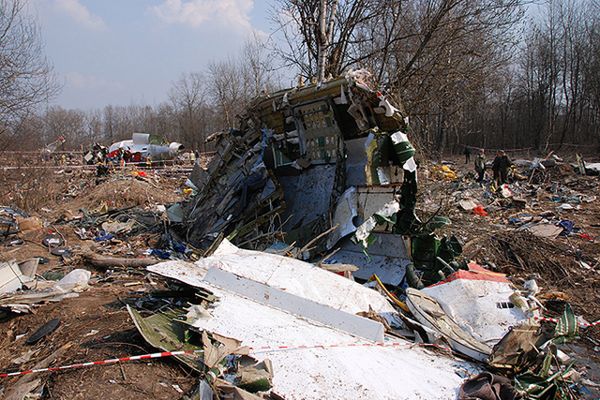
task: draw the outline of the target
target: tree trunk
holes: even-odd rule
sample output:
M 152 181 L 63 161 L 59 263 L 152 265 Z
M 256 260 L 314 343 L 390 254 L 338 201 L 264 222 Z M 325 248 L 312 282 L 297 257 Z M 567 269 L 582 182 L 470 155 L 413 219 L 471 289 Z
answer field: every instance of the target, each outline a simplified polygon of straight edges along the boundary
M 327 43 L 326 21 L 327 13 L 327 0 L 320 0 L 319 15 L 319 34 L 317 46 L 318 46 L 318 58 L 317 67 L 318 69 L 317 74 L 318 74 L 317 78 L 318 82 L 322 82 L 325 77 L 325 72 L 326 52 L 328 44 Z

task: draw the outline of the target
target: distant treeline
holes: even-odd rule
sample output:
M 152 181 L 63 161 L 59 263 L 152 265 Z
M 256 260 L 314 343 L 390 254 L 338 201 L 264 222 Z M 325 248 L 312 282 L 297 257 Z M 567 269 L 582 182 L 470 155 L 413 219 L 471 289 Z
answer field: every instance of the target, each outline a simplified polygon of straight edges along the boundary
M 488 148 L 532 148 L 539 151 L 576 144 L 600 148 L 600 3 L 596 0 L 550 0 L 542 6 L 522 0 L 276 0 L 272 14 L 273 32 L 269 39 L 257 36 L 248 41 L 234 58 L 212 63 L 204 71 L 185 74 L 174 82 L 165 103 L 155 106 L 107 106 L 100 110 L 84 111 L 46 106 L 59 88 L 53 83 L 51 68 L 40 50 L 41 37 L 34 21 L 19 12 L 26 0 L 0 0 L 0 8 L 14 11 L 0 13 L 0 31 L 13 31 L 9 38 L 19 38 L 17 47 L 0 41 L 0 63 L 12 58 L 11 73 L 0 64 L 0 140 L 5 148 L 28 148 L 52 141 L 59 135 L 64 135 L 70 148 L 97 141 L 105 143 L 130 137 L 132 132 L 145 132 L 162 135 L 198 150 L 207 150 L 204 140 L 209 134 L 235 124 L 235 118 L 253 97 L 280 87 L 283 80 L 277 71 L 286 71 L 286 82 L 293 82 L 298 75 L 308 80 L 340 75 L 349 69 L 365 68 L 373 72 L 373 81 L 402 102 L 411 119 L 411 135 L 421 148 L 434 153 L 461 152 L 465 145 Z

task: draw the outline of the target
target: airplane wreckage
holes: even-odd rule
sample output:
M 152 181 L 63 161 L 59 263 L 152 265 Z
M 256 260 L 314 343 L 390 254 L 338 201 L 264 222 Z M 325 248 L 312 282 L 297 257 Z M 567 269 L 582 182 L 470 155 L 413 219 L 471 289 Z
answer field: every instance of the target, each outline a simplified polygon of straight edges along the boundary
M 199 192 L 187 203 L 177 205 L 170 210 L 171 219 L 187 242 L 211 254 L 224 238 L 241 247 L 279 252 L 309 261 L 328 253 L 322 264 L 350 264 L 360 268 L 352 274 L 358 279 L 367 280 L 376 272 L 385 284 L 399 285 L 406 274 L 411 286 L 422 287 L 424 283 L 437 281 L 452 269 L 449 264 L 461 247 L 454 238 L 439 239 L 432 230 L 450 221 L 439 216 L 423 223 L 415 215 L 417 184 L 417 164 L 414 158 L 415 151 L 406 134 L 410 131 L 409 117 L 391 97 L 372 88 L 368 71 L 357 70 L 329 82 L 281 91 L 255 100 L 240 117 L 239 128 L 211 135 L 208 140 L 215 141 L 216 153 L 205 171 L 197 165 L 189 179 Z M 417 259 L 410 261 L 414 249 L 418 251 Z
M 162 140 L 157 140 L 156 138 L 152 138 L 150 134 L 142 133 L 132 133 L 132 139 L 120 141 L 112 144 L 108 150 L 108 155 L 114 157 L 119 150 L 128 151 L 134 155 L 139 154 L 139 158 L 137 161 L 150 158 L 153 160 L 163 160 L 174 159 L 184 147 L 182 144 L 175 142 L 167 143 Z
M 122 160 L 136 163 L 151 161 L 163 161 L 176 159 L 185 148 L 181 143 L 175 142 L 168 143 L 164 138 L 159 137 L 145 133 L 132 133 L 132 139 L 119 141 L 111 144 L 108 148 L 97 143 L 88 151 L 84 155 L 84 160 L 86 164 L 91 165 L 99 163 L 110 162 L 116 163 Z
M 183 202 L 158 206 L 154 225 L 162 243 L 148 253 L 162 259 L 99 258 L 104 266 L 127 262 L 164 277 L 167 290 L 158 289 L 126 306 L 132 321 L 145 341 L 162 352 L 126 358 L 134 360 L 173 356 L 201 375 L 193 398 L 206 399 L 431 399 L 553 399 L 555 393 L 570 393 L 575 380 L 585 383 L 570 360 L 557 346 L 576 338 L 580 328 L 599 325 L 578 320 L 568 303 L 552 332 L 550 324 L 541 324 L 537 282 L 530 278 L 518 290 L 506 275 L 458 258 L 463 249 L 455 237 L 440 236 L 438 229 L 451 222 L 436 213 L 422 220 L 417 217 L 417 165 L 414 148 L 409 139 L 411 128 L 406 112 L 387 94 L 374 89 L 368 72 L 360 70 L 321 84 L 294 88 L 258 98 L 240 116 L 238 128 L 211 135 L 216 152 L 205 170 L 197 163 L 187 183 L 195 194 Z M 28 312 L 39 297 L 76 295 L 60 288 L 62 279 L 51 292 L 15 294 L 13 289 L 30 280 L 29 264 L 4 263 L 0 269 L 9 285 L 0 305 L 14 312 Z M 145 147 L 149 138 L 134 135 L 133 141 Z M 54 367 L 12 373 L 17 375 L 58 369 Z M 485 365 L 514 380 L 484 371 Z M 111 224 L 124 225 L 136 222 L 115 221 Z M 81 279 L 87 286 L 89 271 Z M 170 256 L 166 248 L 182 256 Z
M 176 241 L 184 241 L 203 254 L 195 263 L 174 259 L 147 267 L 148 271 L 202 291 L 203 303 L 177 312 L 178 319 L 161 312 L 146 318 L 129 310 L 146 342 L 166 351 L 172 347 L 162 342 L 164 337 L 187 337 L 174 331 L 175 326 L 204 334 L 202 344 L 210 343 L 209 332 L 222 346 L 235 338 L 232 347 L 246 346 L 257 357 L 252 359 L 255 380 L 265 383 L 262 398 L 323 399 L 457 398 L 456 388 L 461 385 L 459 399 L 468 399 L 483 386 L 490 388 L 503 378 L 506 399 L 520 398 L 507 379 L 484 372 L 463 383 L 463 378 L 482 371 L 473 361 L 515 372 L 524 372 L 523 360 L 540 360 L 540 349 L 548 343 L 574 337 L 578 328 L 571 308 L 566 309 L 553 336 L 529 320 L 540 313 L 524 299 L 518 309 L 509 301 L 518 294 L 506 276 L 458 258 L 463 248 L 455 236 L 441 236 L 435 231 L 451 221 L 436 213 L 421 222 L 415 212 L 417 201 L 417 165 L 414 146 L 409 142 L 409 117 L 391 97 L 372 88 L 369 72 L 358 70 L 329 82 L 281 91 L 255 100 L 240 117 L 239 128 L 211 135 L 217 151 L 205 170 L 196 164 L 187 184 L 197 191 L 194 197 L 166 209 Z M 213 399 L 213 389 L 220 393 L 244 389 L 248 383 L 241 366 L 235 378 L 200 387 L 201 399 Z M 417 343 L 442 347 L 470 361 L 426 353 Z M 556 382 L 522 390 L 553 390 L 567 383 L 565 370 Z M 530 382 L 520 376 L 514 380 L 521 389 Z M 303 349 L 291 355 L 280 349 Z M 223 354 L 240 352 L 220 347 Z M 555 354 L 545 350 L 544 361 Z M 369 350 L 355 352 L 357 345 Z M 213 371 L 213 364 L 202 361 Z

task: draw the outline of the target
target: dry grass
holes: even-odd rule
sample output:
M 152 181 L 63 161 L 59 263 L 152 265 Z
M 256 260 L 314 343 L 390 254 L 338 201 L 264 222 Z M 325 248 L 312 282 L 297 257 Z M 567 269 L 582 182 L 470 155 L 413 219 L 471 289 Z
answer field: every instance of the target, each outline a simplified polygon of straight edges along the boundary
M 593 248 L 572 247 L 568 242 L 541 238 L 524 231 L 502 232 L 491 234 L 483 235 L 478 239 L 473 240 L 465 250 L 465 254 L 468 258 L 493 263 L 501 272 L 506 273 L 516 279 L 526 279 L 534 275 L 544 292 L 560 291 L 567 294 L 576 311 L 592 322 L 600 318 L 600 274 L 596 271 L 584 269 L 578 262 L 577 257 L 593 267 L 599 262 L 594 258 L 598 256 Z M 591 247 L 598 246 L 591 243 Z
M 21 209 L 31 211 L 36 211 L 43 207 L 51 205 L 53 203 L 63 201 L 73 179 L 80 179 L 80 176 L 75 177 L 63 175 L 61 176 L 57 175 L 55 170 L 49 169 L 33 169 L 23 168 L 14 170 L 0 170 L 0 182 L 2 182 L 0 193 L 0 204 L 10 206 L 15 206 Z
M 93 188 L 87 193 L 83 194 L 72 201 L 68 202 L 61 207 L 73 210 L 81 208 L 90 209 L 94 209 L 105 203 L 109 208 L 116 208 L 134 206 L 144 207 L 159 204 L 171 203 L 180 200 L 180 196 L 176 194 L 172 187 L 165 187 L 158 183 L 151 181 L 143 181 L 133 178 L 128 177 L 126 178 L 117 178 L 104 182 Z
M 96 173 L 93 168 L 87 169 L 64 167 L 58 167 L 51 163 L 42 165 L 32 160 L 26 161 L 13 160 L 6 165 L 18 166 L 18 169 L 0 169 L 0 205 L 15 207 L 34 214 L 39 212 L 43 208 L 48 208 L 52 210 L 76 210 L 80 208 L 93 209 L 105 204 L 110 207 L 144 206 L 169 203 L 180 200 L 180 196 L 176 194 L 176 189 L 183 183 L 181 178 L 174 179 L 156 176 L 149 172 L 149 178 L 142 180 L 132 177 L 130 172 L 112 174 L 103 182 L 96 185 Z M 43 165 L 49 168 L 36 168 Z

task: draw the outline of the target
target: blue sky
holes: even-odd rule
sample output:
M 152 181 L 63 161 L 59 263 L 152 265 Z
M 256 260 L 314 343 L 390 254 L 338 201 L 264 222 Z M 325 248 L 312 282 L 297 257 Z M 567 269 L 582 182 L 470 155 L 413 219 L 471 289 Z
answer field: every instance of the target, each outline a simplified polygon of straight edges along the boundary
M 62 92 L 52 103 L 69 108 L 92 109 L 106 105 L 155 104 L 165 101 L 172 82 L 185 72 L 203 71 L 210 61 L 223 59 L 236 53 L 253 31 L 270 32 L 269 16 L 271 1 L 261 0 L 32 0 L 33 10 L 40 24 L 48 58 L 53 64 L 58 77 L 64 85 Z

